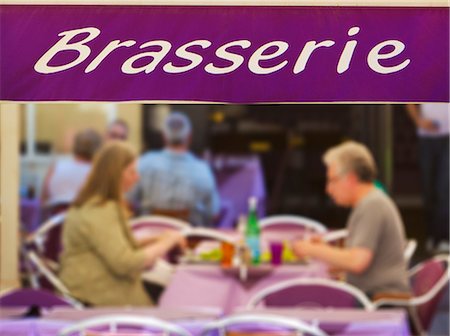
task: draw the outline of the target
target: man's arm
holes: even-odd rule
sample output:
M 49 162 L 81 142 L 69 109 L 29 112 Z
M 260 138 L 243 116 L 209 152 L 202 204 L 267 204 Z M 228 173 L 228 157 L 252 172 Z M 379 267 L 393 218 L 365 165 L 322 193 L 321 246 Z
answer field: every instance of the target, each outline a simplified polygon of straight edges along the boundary
M 406 104 L 406 109 L 410 117 L 415 124 L 417 128 L 421 128 L 425 130 L 431 131 L 435 131 L 438 129 L 437 128 L 433 121 L 422 116 L 418 105 L 408 104 L 407 106 Z
M 325 262 L 334 268 L 358 274 L 363 272 L 368 268 L 372 261 L 373 257 L 373 253 L 370 249 L 361 247 L 344 248 L 334 247 L 325 243 L 306 241 L 298 241 L 293 244 L 294 252 L 301 257 L 309 257 L 316 258 Z

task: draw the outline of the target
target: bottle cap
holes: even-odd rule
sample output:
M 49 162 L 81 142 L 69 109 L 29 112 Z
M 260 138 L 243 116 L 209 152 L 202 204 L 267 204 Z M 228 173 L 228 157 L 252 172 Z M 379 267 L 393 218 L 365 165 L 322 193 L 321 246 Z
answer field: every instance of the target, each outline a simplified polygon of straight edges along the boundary
M 257 198 L 254 196 L 253 196 L 248 199 L 249 204 L 249 208 L 252 209 L 256 209 L 257 203 Z

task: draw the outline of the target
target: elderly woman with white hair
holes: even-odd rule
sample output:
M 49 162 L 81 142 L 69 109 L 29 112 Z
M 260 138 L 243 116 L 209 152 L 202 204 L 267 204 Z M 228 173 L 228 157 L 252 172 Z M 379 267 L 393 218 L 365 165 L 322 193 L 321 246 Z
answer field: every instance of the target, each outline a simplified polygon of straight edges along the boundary
M 374 185 L 376 174 L 376 165 L 370 151 L 363 145 L 352 141 L 348 141 L 328 150 L 322 158 L 327 168 L 327 181 L 326 190 L 337 205 L 344 207 L 351 207 L 352 211 L 347 223 L 348 235 L 345 247 L 333 247 L 319 241 L 298 241 L 294 243 L 294 249 L 297 255 L 313 257 L 322 260 L 337 269 L 347 272 L 347 281 L 360 289 L 373 299 L 384 297 L 390 297 L 405 298 L 410 296 L 410 290 L 407 277 L 407 265 L 402 253 L 405 245 L 405 233 L 401 217 L 397 208 L 391 199 Z

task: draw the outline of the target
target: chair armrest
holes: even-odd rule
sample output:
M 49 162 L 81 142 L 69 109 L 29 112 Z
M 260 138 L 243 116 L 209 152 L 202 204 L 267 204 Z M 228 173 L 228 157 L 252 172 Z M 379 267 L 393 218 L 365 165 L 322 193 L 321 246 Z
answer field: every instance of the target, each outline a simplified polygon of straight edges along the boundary
M 341 240 L 344 240 L 348 235 L 348 230 L 346 229 L 341 229 L 339 230 L 335 230 L 326 232 L 322 237 L 323 241 L 329 243 Z
M 390 306 L 401 307 L 408 306 L 412 305 L 411 299 L 379 299 L 381 300 L 374 301 L 373 304 L 374 308 L 377 309 L 386 306 Z

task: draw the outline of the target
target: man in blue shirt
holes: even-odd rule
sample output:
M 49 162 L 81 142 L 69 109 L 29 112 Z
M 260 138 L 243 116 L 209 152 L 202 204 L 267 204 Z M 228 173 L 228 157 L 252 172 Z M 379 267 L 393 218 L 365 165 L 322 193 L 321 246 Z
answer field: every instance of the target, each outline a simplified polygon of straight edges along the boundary
M 165 144 L 165 148 L 160 151 L 146 153 L 139 159 L 139 171 L 141 178 L 135 189 L 130 195 L 131 201 L 139 206 L 141 214 L 161 214 L 180 218 L 188 221 L 194 226 L 213 226 L 213 219 L 220 211 L 220 201 L 214 178 L 210 167 L 203 161 L 195 157 L 189 150 L 192 129 L 190 121 L 184 114 L 177 112 L 172 112 L 165 121 L 163 132 Z

